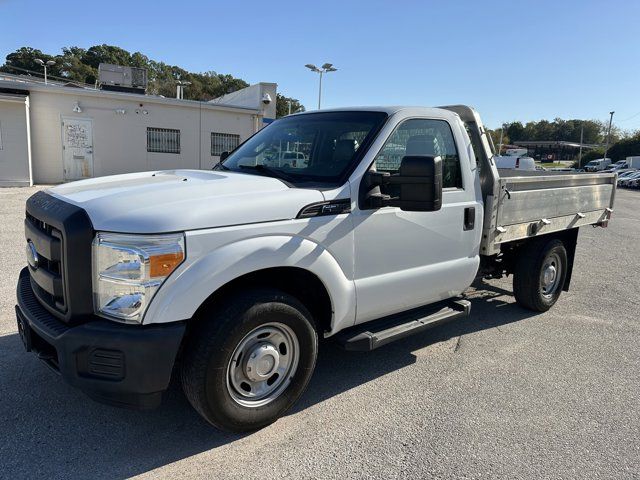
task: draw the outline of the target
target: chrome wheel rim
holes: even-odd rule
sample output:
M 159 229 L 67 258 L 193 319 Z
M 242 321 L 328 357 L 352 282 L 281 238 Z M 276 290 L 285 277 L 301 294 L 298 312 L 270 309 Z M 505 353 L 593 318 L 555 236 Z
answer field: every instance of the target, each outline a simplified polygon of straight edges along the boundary
M 559 255 L 553 253 L 545 259 L 540 275 L 540 282 L 542 295 L 548 298 L 552 296 L 558 289 L 562 272 L 562 266 Z
M 297 369 L 299 358 L 299 343 L 297 337 L 291 328 L 281 323 L 268 323 L 257 328 L 248 333 L 234 350 L 227 368 L 227 388 L 230 395 L 238 404 L 247 407 L 258 407 L 268 404 L 280 396 L 290 383 Z

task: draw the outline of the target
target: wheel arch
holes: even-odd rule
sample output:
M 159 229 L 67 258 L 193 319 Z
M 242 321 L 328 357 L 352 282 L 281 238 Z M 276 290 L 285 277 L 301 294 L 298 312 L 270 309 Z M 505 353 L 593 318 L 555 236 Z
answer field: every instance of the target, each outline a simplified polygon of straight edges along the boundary
M 167 280 L 151 303 L 143 324 L 153 324 L 192 319 L 200 308 L 211 303 L 233 289 L 248 285 L 259 285 L 279 288 L 301 300 L 319 320 L 321 331 L 332 334 L 341 329 L 353 325 L 355 318 L 355 287 L 353 281 L 348 278 L 333 255 L 320 244 L 303 237 L 279 235 L 249 238 L 213 249 L 206 238 L 187 239 L 187 260 Z M 189 251 L 196 252 L 189 258 Z
M 567 254 L 567 270 L 565 280 L 562 287 L 563 292 L 569 290 L 578 238 L 579 227 L 570 229 L 532 237 L 527 239 L 503 245 L 502 250 L 504 257 L 502 267 L 506 273 L 513 274 L 516 259 L 522 250 L 529 247 L 532 243 L 545 244 L 553 240 L 561 240 L 564 246 Z
M 300 267 L 288 266 L 284 267 L 272 267 L 250 272 L 235 278 L 223 285 L 215 291 L 199 306 L 194 315 L 195 319 L 201 317 L 203 312 L 214 307 L 236 292 L 246 289 L 265 287 L 275 288 L 296 298 L 307 308 L 313 317 L 319 334 L 331 331 L 333 308 L 331 298 L 326 287 L 317 275 Z

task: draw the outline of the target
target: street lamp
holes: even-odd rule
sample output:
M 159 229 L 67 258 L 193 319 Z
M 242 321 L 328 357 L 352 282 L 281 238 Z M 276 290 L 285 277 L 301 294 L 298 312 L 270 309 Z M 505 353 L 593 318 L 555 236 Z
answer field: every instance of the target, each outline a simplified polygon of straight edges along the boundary
M 322 83 L 322 77 L 324 73 L 333 72 L 338 70 L 330 63 L 325 63 L 319 68 L 312 64 L 306 64 L 305 67 L 309 68 L 311 71 L 319 74 L 319 83 L 318 104 L 318 109 L 322 108 L 321 107 Z
M 47 83 L 47 67 L 55 64 L 55 61 L 51 60 L 44 62 L 43 60 L 39 59 L 34 59 L 34 61 L 44 67 L 44 78 L 45 86 Z
M 189 81 L 185 81 L 177 80 L 177 89 L 176 98 L 179 99 L 183 99 L 184 93 L 184 87 L 192 84 L 193 83 Z
M 612 124 L 612 119 L 615 112 L 611 110 L 610 114 L 610 118 L 607 135 L 606 141 L 606 145 L 604 155 L 605 162 L 606 161 L 608 149 L 609 148 L 610 136 Z

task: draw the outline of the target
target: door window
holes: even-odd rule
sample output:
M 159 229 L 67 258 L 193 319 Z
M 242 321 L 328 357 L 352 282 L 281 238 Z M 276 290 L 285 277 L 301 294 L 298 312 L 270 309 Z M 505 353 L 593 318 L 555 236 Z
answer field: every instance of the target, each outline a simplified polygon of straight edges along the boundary
M 405 121 L 396 128 L 374 160 L 374 166 L 377 171 L 382 172 L 397 173 L 403 157 L 413 155 L 440 156 L 443 164 L 443 188 L 462 188 L 462 182 L 459 158 L 451 129 L 448 123 L 444 120 L 422 119 L 411 119 Z M 382 192 L 390 195 L 395 192 Z

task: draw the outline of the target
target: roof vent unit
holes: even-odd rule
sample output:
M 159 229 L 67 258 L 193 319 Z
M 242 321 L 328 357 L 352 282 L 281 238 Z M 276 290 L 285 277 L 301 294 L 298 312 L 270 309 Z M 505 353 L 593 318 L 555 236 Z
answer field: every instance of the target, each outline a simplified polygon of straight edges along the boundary
M 102 90 L 116 91 L 134 93 L 145 93 L 147 85 L 147 70 L 143 68 L 124 66 L 102 63 L 100 63 L 98 68 L 99 76 L 99 85 Z

